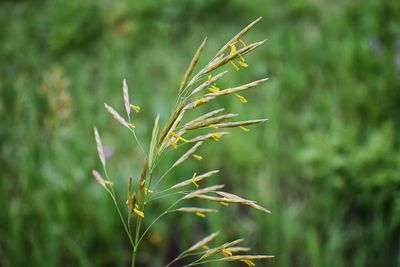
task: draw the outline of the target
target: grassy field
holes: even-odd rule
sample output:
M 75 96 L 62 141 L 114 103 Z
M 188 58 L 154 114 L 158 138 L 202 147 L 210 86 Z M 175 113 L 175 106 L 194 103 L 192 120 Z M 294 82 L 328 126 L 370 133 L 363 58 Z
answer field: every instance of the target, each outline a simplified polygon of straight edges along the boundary
M 251 41 L 267 38 L 267 43 L 248 57 L 249 68 L 231 74 L 219 85 L 224 86 L 240 84 L 266 76 L 271 80 L 247 96 L 251 105 L 245 106 L 228 99 L 218 102 L 228 110 L 240 111 L 241 118 L 269 118 L 268 122 L 248 133 L 238 132 L 221 141 L 219 148 L 205 147 L 201 169 L 220 168 L 223 174 L 220 179 L 231 191 L 257 200 L 272 211 L 272 216 L 231 206 L 223 212 L 204 221 L 189 215 L 170 216 L 154 226 L 139 256 L 139 266 L 160 266 L 206 232 L 224 228 L 223 240 L 244 236 L 257 253 L 274 254 L 276 258 L 257 266 L 392 267 L 400 265 L 400 27 L 400 1 L 259 0 L 129 1 L 21 1 L 0 2 L 0 228 L 0 266 L 129 266 L 130 257 L 129 244 L 111 202 L 91 176 L 91 169 L 100 167 L 96 152 L 92 126 L 97 124 L 110 154 L 110 171 L 120 182 L 115 185 L 123 197 L 128 175 L 139 176 L 140 151 L 130 136 L 115 123 L 103 108 L 104 101 L 122 110 L 121 83 L 126 78 L 131 90 L 131 97 L 143 108 L 136 120 L 138 135 L 147 145 L 156 113 L 168 114 L 183 74 L 193 53 L 205 36 L 209 38 L 203 60 L 207 59 L 234 34 L 251 21 L 262 15 L 262 20 L 246 38 Z M 189 164 L 172 173 L 171 178 L 186 176 L 193 166 Z M 161 202 L 154 215 L 165 209 Z

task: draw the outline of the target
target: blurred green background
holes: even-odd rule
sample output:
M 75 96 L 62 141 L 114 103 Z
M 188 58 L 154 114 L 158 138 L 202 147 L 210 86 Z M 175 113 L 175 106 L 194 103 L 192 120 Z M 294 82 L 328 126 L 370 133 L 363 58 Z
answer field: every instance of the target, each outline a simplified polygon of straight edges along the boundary
M 110 199 L 90 175 L 92 168 L 99 168 L 91 126 L 97 126 L 107 147 L 113 154 L 108 160 L 122 203 L 126 195 L 125 189 L 128 175 L 138 176 L 140 153 L 128 132 L 118 125 L 103 108 L 103 102 L 109 103 L 122 112 L 121 84 L 124 77 L 129 83 L 131 99 L 143 109 L 135 118 L 139 136 L 147 146 L 154 117 L 160 112 L 165 120 L 188 62 L 203 38 L 209 36 L 203 62 L 245 25 L 260 16 L 264 19 L 244 38 L 249 42 L 268 38 L 266 44 L 247 57 L 250 67 L 229 75 L 218 84 L 222 87 L 236 85 L 267 76 L 271 80 L 246 95 L 250 103 L 242 106 L 235 98 L 227 98 L 217 103 L 228 111 L 239 112 L 242 118 L 270 118 L 269 122 L 246 133 L 238 131 L 215 145 L 202 148 L 203 162 L 183 165 L 169 179 L 190 178 L 194 167 L 204 171 L 219 167 L 223 173 L 217 178 L 231 191 L 258 201 L 272 211 L 272 216 L 231 205 L 218 215 L 203 221 L 188 215 L 168 216 L 150 233 L 139 255 L 139 266 L 158 266 L 199 238 L 212 231 L 224 229 L 220 242 L 243 236 L 256 253 L 274 254 L 276 258 L 257 266 L 354 266 L 400 266 L 400 153 L 399 149 L 400 107 L 400 1 L 257 0 L 197 1 L 162 0 L 138 1 L 55 0 L 51 1 L 1 1 L 0 9 L 0 266 L 128 266 L 130 258 L 129 244 Z M 162 202 L 152 208 L 153 215 L 165 208 Z

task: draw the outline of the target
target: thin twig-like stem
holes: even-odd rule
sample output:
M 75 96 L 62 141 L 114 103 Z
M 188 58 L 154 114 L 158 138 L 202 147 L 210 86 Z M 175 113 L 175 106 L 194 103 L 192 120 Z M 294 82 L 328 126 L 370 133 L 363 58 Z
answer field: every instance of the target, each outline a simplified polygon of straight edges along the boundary
M 134 137 L 136 142 L 140 148 L 144 156 L 146 156 L 146 154 L 138 139 L 138 138 L 134 129 L 130 128 L 131 131 Z M 129 121 L 130 125 L 132 123 L 130 117 L 129 116 Z
M 154 220 L 153 221 L 147 228 L 141 236 L 136 244 L 137 246 L 146 234 L 157 221 L 163 216 L 170 212 L 172 208 L 178 204 L 182 199 L 183 198 L 181 198 L 176 201 L 166 210 L 162 213 Z
M 133 247 L 135 247 L 135 245 L 133 241 L 131 236 L 130 231 L 129 231 L 125 221 L 123 218 L 122 214 L 118 205 L 116 199 L 115 193 L 113 188 L 111 185 L 111 190 L 107 190 L 112 199 L 118 213 L 121 221 L 123 225 L 127 235 L 128 235 L 130 242 Z M 107 179 L 111 181 L 108 175 L 107 171 L 105 167 L 103 167 L 105 174 L 107 178 Z

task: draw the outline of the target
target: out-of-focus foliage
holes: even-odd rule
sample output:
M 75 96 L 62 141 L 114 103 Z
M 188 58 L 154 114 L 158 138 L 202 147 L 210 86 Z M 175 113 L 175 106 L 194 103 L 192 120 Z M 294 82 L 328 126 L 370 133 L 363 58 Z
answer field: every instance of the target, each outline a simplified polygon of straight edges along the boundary
M 204 159 L 201 163 L 204 169 L 222 168 L 221 181 L 238 194 L 249 196 L 272 210 L 271 216 L 229 206 L 225 211 L 204 221 L 189 216 L 169 217 L 149 234 L 146 247 L 140 252 L 141 266 L 157 266 L 206 233 L 222 227 L 226 230 L 220 240 L 248 236 L 247 241 L 259 252 L 277 255 L 267 266 L 398 266 L 400 262 L 400 153 L 399 149 L 400 101 L 400 1 L 390 1 L 234 0 L 228 1 L 58 1 L 3 1 L 0 5 L 0 215 L 0 266 L 127 266 L 130 257 L 127 240 L 109 200 L 90 175 L 91 168 L 99 167 L 91 127 L 97 125 L 109 150 L 113 176 L 117 177 L 122 203 L 128 174 L 136 177 L 141 155 L 132 140 L 102 109 L 104 100 L 122 109 L 121 86 L 122 78 L 127 78 L 133 100 L 143 108 L 135 120 L 139 136 L 147 145 L 154 117 L 159 112 L 166 116 L 186 66 L 204 36 L 209 36 L 205 56 L 210 57 L 229 37 L 255 18 L 263 15 L 263 20 L 247 38 L 251 40 L 268 38 L 266 45 L 248 58 L 249 68 L 230 73 L 219 86 L 235 85 L 266 75 L 272 79 L 250 99 L 258 108 L 247 107 L 231 97 L 218 104 L 241 110 L 241 118 L 266 117 L 271 120 L 265 125 L 248 133 L 239 132 L 223 140 L 218 151 L 210 146 L 201 151 Z M 191 177 L 190 166 L 183 166 L 170 176 Z M 166 208 L 160 202 L 158 210 Z

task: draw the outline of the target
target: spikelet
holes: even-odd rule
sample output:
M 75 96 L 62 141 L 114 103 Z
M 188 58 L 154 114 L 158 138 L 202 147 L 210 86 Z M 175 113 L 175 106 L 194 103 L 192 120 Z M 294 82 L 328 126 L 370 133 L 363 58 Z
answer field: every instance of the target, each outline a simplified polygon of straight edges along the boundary
M 261 123 L 268 121 L 268 119 L 253 119 L 255 120 L 250 120 L 234 122 L 220 123 L 215 124 L 216 127 L 219 128 L 223 128 L 238 127 L 242 127 L 247 125 L 251 125 Z
M 206 88 L 211 84 L 215 82 L 222 77 L 229 71 L 226 70 L 214 76 L 210 79 L 207 80 L 200 85 L 192 91 L 192 92 L 189 96 L 189 97 L 201 91 Z
M 214 97 L 216 96 L 210 96 L 206 97 L 202 97 L 198 99 L 197 99 L 192 102 L 188 104 L 184 107 L 184 110 L 188 110 L 193 109 L 202 105 L 209 102 L 210 101 L 216 98 Z
M 133 200 L 132 195 L 132 184 L 133 180 L 131 176 L 128 179 L 127 197 L 126 205 L 127 204 L 128 206 L 128 210 L 131 210 L 132 205 L 131 204 L 132 198 Z
M 159 144 L 162 144 L 167 136 L 169 132 L 174 130 L 172 127 L 176 121 L 179 117 L 182 117 L 181 113 L 184 107 L 184 103 L 182 103 L 180 102 L 177 107 L 176 107 L 169 120 L 161 132 L 158 143 Z M 160 150 L 161 152 L 162 150 L 162 145 L 161 145 Z
M 130 129 L 131 127 L 128 122 L 126 122 L 124 118 L 116 111 L 110 106 L 105 103 L 104 104 L 104 105 L 107 110 L 113 117 L 115 119 L 121 124 L 126 127 Z
M 106 188 L 106 183 L 104 179 L 102 177 L 98 171 L 94 170 L 92 170 L 92 174 L 98 183 L 104 188 Z
M 236 256 L 231 256 L 222 258 L 223 261 L 236 261 L 251 260 L 255 260 L 270 259 L 275 257 L 271 255 L 238 255 Z
M 238 239 L 233 241 L 225 243 L 217 247 L 207 250 L 206 253 L 200 258 L 203 259 L 209 257 L 218 253 L 225 249 L 238 244 L 244 241 L 244 239 Z
M 234 194 L 225 192 L 223 191 L 216 191 L 215 193 L 227 199 L 228 200 L 237 200 L 239 202 L 245 202 L 250 200 L 247 200 Z
M 145 159 L 142 165 L 142 169 L 141 174 L 140 181 L 138 189 L 138 193 L 137 204 L 138 208 L 140 208 L 143 192 L 144 194 L 146 180 L 147 174 L 148 164 L 147 159 Z M 140 216 L 139 213 L 138 215 Z
M 224 185 L 213 185 L 215 186 L 211 186 L 197 190 L 193 191 L 190 193 L 183 197 L 183 199 L 189 199 L 197 196 L 198 195 L 206 194 L 206 193 L 215 191 L 224 187 Z
M 183 128 L 186 129 L 191 127 L 196 124 L 209 118 L 220 112 L 224 111 L 224 108 L 220 108 L 207 113 L 185 124 Z
M 104 152 L 103 147 L 99 133 L 97 128 L 95 126 L 94 128 L 94 132 L 96 144 L 97 147 L 98 155 L 103 166 L 105 169 L 106 164 L 106 160 Z
M 261 20 L 262 17 L 259 17 L 259 18 L 252 22 L 238 33 L 217 52 L 216 57 L 223 55 L 224 52 L 228 49 L 231 44 L 236 42 L 240 39 L 241 39 L 243 35 L 247 33 L 257 22 Z
M 205 237 L 191 246 L 190 248 L 185 251 L 185 253 L 189 252 L 194 251 L 204 246 L 210 242 L 217 236 L 219 235 L 219 232 L 215 232 Z
M 149 155 L 149 169 L 152 170 L 154 165 L 154 155 L 158 154 L 157 153 L 157 141 L 159 129 L 159 122 L 160 114 L 158 114 L 155 120 L 155 121 L 152 132 L 152 136 L 150 144 Z
M 205 38 L 197 50 L 190 63 L 187 70 L 186 71 L 184 77 L 182 81 L 179 89 L 179 93 L 181 93 L 185 88 L 192 72 L 199 59 L 200 55 L 203 50 L 206 43 L 207 38 Z
M 204 96 L 205 98 L 209 97 L 213 97 L 225 95 L 235 93 L 241 91 L 246 90 L 250 88 L 254 87 L 263 83 L 267 81 L 270 78 L 264 78 L 246 84 L 231 88 L 224 89 L 214 93 L 209 93 Z
M 219 197 L 212 196 L 200 194 L 198 194 L 194 197 L 198 198 L 215 202 L 224 203 L 236 203 L 248 205 L 249 204 L 254 203 L 254 201 L 246 200 L 241 200 L 233 198 Z
M 222 136 L 227 135 L 230 133 L 228 132 L 213 132 L 215 133 L 211 133 L 204 135 L 198 136 L 188 140 L 187 142 L 190 143 L 192 143 L 207 140 L 212 139 L 217 140 L 221 138 Z
M 227 114 L 225 114 L 218 116 L 202 120 L 196 123 L 183 128 L 186 130 L 192 130 L 204 127 L 211 125 L 214 125 L 218 123 L 235 117 L 239 115 L 240 114 L 229 113 Z
M 183 208 L 178 208 L 177 211 L 179 211 L 191 213 L 203 213 L 218 212 L 218 210 L 214 209 L 201 208 L 193 207 L 181 207 Z
M 271 214 L 271 213 L 272 212 L 267 209 L 255 203 L 245 203 L 245 205 L 247 205 L 253 208 L 263 212 Z
M 222 196 L 228 200 L 229 203 L 229 200 L 237 200 L 239 203 L 250 206 L 251 207 L 260 211 L 271 214 L 271 212 L 263 207 L 255 203 L 257 202 L 249 200 L 248 200 L 233 194 L 221 191 L 216 191 L 215 193 Z
M 239 58 L 255 49 L 261 45 L 266 41 L 264 40 L 265 41 L 261 41 L 253 43 L 242 48 L 237 50 L 235 53 L 230 54 L 226 56 L 220 56 L 219 59 L 214 61 L 205 68 L 203 72 L 206 74 L 228 63 L 228 62 L 233 65 L 234 65 L 238 68 L 236 64 L 233 61 L 234 59 Z M 234 69 L 236 69 L 235 66 Z
M 172 165 L 172 169 L 173 168 L 177 166 L 183 162 L 193 154 L 203 142 L 201 141 L 199 142 L 198 142 L 184 154 Z
M 251 248 L 247 247 L 242 247 L 236 246 L 238 247 L 232 247 L 228 248 L 229 251 L 233 253 L 246 252 L 251 250 Z
M 127 83 L 125 78 L 123 81 L 123 94 L 124 104 L 128 118 L 130 116 L 131 106 L 130 107 L 129 96 Z
M 215 174 L 219 172 L 219 170 L 213 170 L 197 176 L 194 179 L 194 180 L 196 183 L 201 181 L 205 179 L 206 178 L 210 177 Z M 194 181 L 191 179 L 189 179 L 174 185 L 174 186 L 171 187 L 171 189 L 174 189 L 186 186 L 191 184 Z

